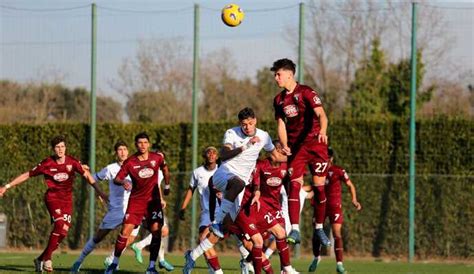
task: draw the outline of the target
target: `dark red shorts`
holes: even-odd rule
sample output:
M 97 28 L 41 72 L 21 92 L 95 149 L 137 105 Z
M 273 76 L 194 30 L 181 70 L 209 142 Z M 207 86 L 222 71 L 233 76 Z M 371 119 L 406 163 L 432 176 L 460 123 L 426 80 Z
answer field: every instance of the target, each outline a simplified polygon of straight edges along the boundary
M 46 198 L 45 199 L 45 203 L 46 205 L 51 218 L 51 221 L 54 222 L 58 220 L 62 220 L 69 224 L 71 223 L 72 214 L 73 210 L 72 199 L 58 200 L 50 200 Z
M 258 222 L 257 225 L 260 232 L 262 234 L 268 230 L 276 225 L 280 224 L 284 229 L 285 225 L 285 222 L 282 210 L 276 210 L 267 208 L 264 204 L 262 204 L 257 218 Z
M 304 175 L 306 165 L 310 166 L 311 174 L 314 176 L 326 176 L 328 168 L 328 160 L 329 160 L 327 152 L 328 148 L 327 144 L 318 142 L 318 139 L 313 140 L 304 142 L 297 151 L 292 151 L 293 155 L 289 157 L 288 171 L 290 175 L 291 180 L 299 178 Z
M 241 209 L 236 218 L 233 226 L 230 226 L 229 230 L 233 233 L 238 235 L 239 233 L 244 235 L 244 237 L 249 239 L 256 234 L 260 232 L 257 225 L 257 220 L 258 214 L 256 204 L 254 204 L 248 209 Z
M 343 217 L 342 204 L 338 203 L 339 204 L 327 204 L 326 207 L 326 217 L 328 217 L 330 221 L 331 224 L 342 224 L 343 222 Z
M 127 209 L 126 213 L 124 217 L 123 223 L 126 224 L 140 225 L 144 220 L 146 225 L 150 225 L 154 223 L 158 223 L 163 226 L 164 222 L 164 217 L 161 205 L 161 200 L 156 200 L 151 200 L 147 202 L 142 201 L 138 200 L 130 200 Z

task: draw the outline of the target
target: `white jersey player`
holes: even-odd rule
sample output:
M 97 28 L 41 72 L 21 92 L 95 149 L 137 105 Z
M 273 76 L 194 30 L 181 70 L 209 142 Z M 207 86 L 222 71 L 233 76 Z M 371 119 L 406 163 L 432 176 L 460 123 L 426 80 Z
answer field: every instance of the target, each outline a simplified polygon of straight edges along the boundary
M 200 196 L 200 205 L 201 209 L 199 225 L 199 241 L 203 240 L 208 235 L 211 222 L 209 207 L 210 192 L 209 189 L 209 181 L 216 171 L 218 167 L 216 162 L 218 157 L 218 153 L 216 147 L 208 146 L 203 152 L 204 164 L 193 171 L 190 180 L 189 187 L 185 195 L 179 214 L 181 220 L 185 220 L 185 210 L 191 200 L 193 194 L 196 188 Z M 223 273 L 218 260 L 217 253 L 213 247 L 204 253 L 209 269 L 209 273 Z M 216 204 L 218 206 L 217 201 Z
M 93 251 L 96 245 L 102 241 L 108 233 L 121 225 L 123 220 L 128 203 L 128 199 L 130 195 L 130 191 L 125 190 L 122 186 L 115 185 L 113 181 L 120 168 L 122 163 L 128 158 L 128 147 L 126 143 L 122 141 L 118 141 L 114 146 L 117 162 L 111 164 L 104 168 L 99 172 L 93 175 L 96 181 L 109 181 L 109 199 L 108 210 L 97 232 L 86 244 L 81 253 L 80 257 L 76 260 L 71 269 L 71 273 L 75 273 L 79 272 L 82 263 L 87 255 Z M 138 227 L 132 233 L 133 239 L 138 233 Z

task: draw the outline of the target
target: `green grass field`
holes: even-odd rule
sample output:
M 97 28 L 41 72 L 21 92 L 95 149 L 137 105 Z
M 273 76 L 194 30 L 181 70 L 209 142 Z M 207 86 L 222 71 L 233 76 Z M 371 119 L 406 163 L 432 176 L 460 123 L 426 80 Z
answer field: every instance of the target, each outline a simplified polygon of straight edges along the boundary
M 413 264 L 409 264 L 404 262 L 383 262 L 372 259 L 356 259 L 348 258 L 345 262 L 347 273 L 408 273 L 406 274 L 431 273 L 449 274 L 456 273 L 474 273 L 474 264 L 470 263 L 444 263 L 440 262 L 436 263 L 428 262 L 430 263 L 418 262 Z M 32 261 L 37 254 L 34 253 L 0 252 L 0 273 L 30 273 L 34 271 Z M 81 273 L 103 273 L 103 261 L 106 255 L 103 251 L 97 255 L 93 254 L 87 257 L 81 269 Z M 141 265 L 135 261 L 131 253 L 127 252 L 122 258 L 120 264 L 120 270 L 116 273 L 144 273 L 147 265 L 145 264 Z M 53 259 L 54 263 L 55 273 L 68 273 L 70 267 L 79 254 L 75 252 L 74 254 L 55 254 Z M 234 256 L 228 255 L 226 256 L 220 256 L 221 265 L 225 273 L 239 273 L 239 255 Z M 316 273 L 335 273 L 335 265 L 334 258 L 324 257 Z M 176 266 L 174 273 L 180 273 L 183 265 L 184 260 L 181 254 L 176 253 L 167 255 L 167 260 Z M 310 262 L 310 257 L 294 260 L 292 262 L 298 271 L 307 273 L 307 268 Z M 199 259 L 194 273 L 208 273 L 205 263 L 203 259 Z M 272 256 L 272 262 L 274 270 L 277 270 L 279 266 L 278 256 Z

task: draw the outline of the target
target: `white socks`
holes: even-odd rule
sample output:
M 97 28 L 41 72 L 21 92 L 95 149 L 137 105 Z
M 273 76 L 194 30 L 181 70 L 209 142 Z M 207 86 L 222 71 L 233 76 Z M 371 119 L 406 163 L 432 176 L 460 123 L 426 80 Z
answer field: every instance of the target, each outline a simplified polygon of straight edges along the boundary
M 201 241 L 199 245 L 191 251 L 191 257 L 194 261 L 198 258 L 205 252 L 214 246 L 214 244 L 212 244 L 207 238 L 202 241 Z
M 295 230 L 300 231 L 299 226 L 299 224 L 292 224 L 291 226 L 292 230 Z
M 140 249 L 142 249 L 147 246 L 151 244 L 152 236 L 151 232 L 147 237 L 146 237 L 140 241 L 136 243 L 135 244 L 136 247 Z

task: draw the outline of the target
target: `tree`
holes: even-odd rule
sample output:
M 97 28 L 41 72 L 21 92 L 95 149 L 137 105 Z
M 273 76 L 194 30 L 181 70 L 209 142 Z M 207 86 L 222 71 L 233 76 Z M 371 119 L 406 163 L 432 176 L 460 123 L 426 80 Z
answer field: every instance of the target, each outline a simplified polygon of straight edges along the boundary
M 359 118 L 407 117 L 409 113 L 410 95 L 411 64 L 409 59 L 405 59 L 393 64 L 387 63 L 384 51 L 380 49 L 380 43 L 377 39 L 373 41 L 371 57 L 367 60 L 363 61 L 360 68 L 356 71 L 354 79 L 348 92 L 350 99 L 350 108 L 345 110 L 352 117 Z M 422 54 L 419 50 L 417 57 L 417 72 L 416 76 L 417 80 L 417 106 L 420 107 L 425 103 L 430 100 L 434 87 L 434 85 L 422 90 L 423 79 L 425 74 L 424 65 L 422 61 Z
M 0 94 L 0 123 L 9 123 L 18 122 L 37 123 L 67 121 L 89 122 L 90 99 L 88 90 L 81 88 L 70 89 L 58 83 L 52 84 L 45 83 L 37 84 L 33 83 L 25 84 L 21 84 L 5 80 L 0 82 L 0 89 L 3 91 Z M 110 98 L 97 96 L 97 105 L 98 110 L 97 119 L 98 122 L 114 122 L 121 121 L 121 108 L 119 103 Z

